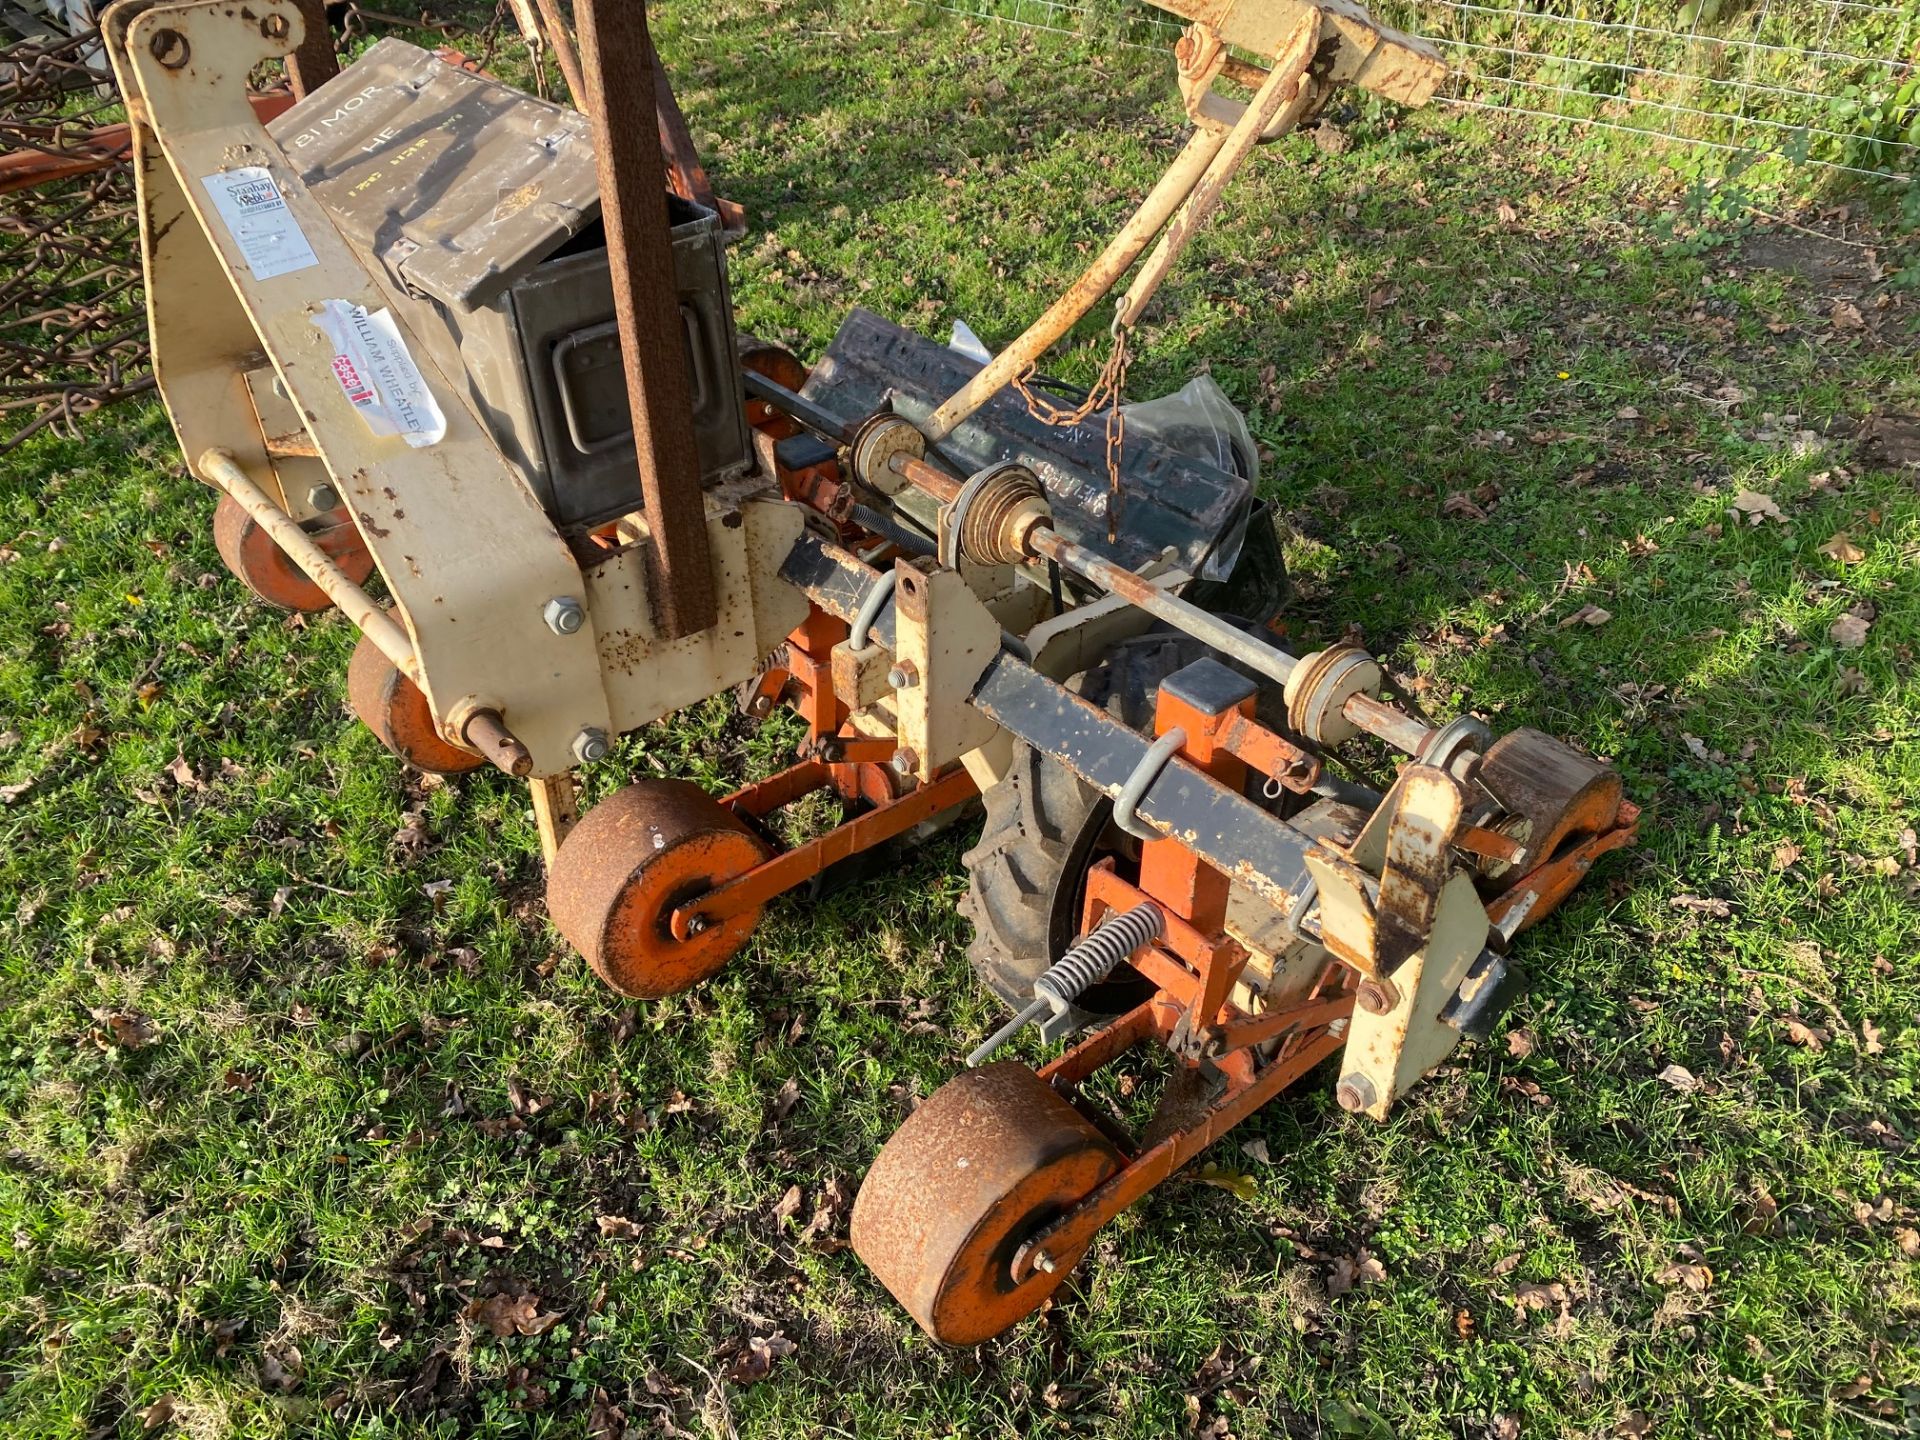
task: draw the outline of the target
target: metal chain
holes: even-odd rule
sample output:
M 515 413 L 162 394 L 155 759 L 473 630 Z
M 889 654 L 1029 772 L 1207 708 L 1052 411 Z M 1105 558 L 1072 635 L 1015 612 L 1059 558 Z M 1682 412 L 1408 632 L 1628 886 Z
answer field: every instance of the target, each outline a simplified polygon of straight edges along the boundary
M 1116 318 L 1111 331 L 1113 346 L 1092 389 L 1078 406 L 1067 408 L 1033 387 L 1038 368 L 1031 364 L 1010 382 L 1034 419 L 1054 428 L 1072 428 L 1081 424 L 1097 411 L 1105 408 L 1105 455 L 1108 477 L 1107 532 L 1108 544 L 1116 543 L 1122 494 L 1121 473 L 1125 435 L 1124 405 L 1126 376 L 1130 360 L 1131 325 Z

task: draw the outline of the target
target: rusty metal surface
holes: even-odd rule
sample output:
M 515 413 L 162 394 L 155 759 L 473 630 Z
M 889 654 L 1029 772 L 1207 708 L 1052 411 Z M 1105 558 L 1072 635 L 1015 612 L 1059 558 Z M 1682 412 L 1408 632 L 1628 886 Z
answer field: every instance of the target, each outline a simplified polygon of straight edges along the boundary
M 335 602 L 307 575 L 232 496 L 222 495 L 215 509 L 213 531 L 217 550 L 230 571 L 260 600 L 281 608 L 311 613 L 330 610 Z M 365 583 L 373 572 L 374 561 L 355 526 L 340 510 L 308 534 L 357 586 Z
M 1054 1270 L 1034 1272 L 1018 1284 L 1012 1279 L 1013 1256 L 1032 1235 L 1121 1169 L 1121 1156 L 1102 1134 L 1024 1065 L 1007 1061 L 964 1072 L 940 1088 L 911 1115 L 876 1157 L 855 1201 L 850 1231 L 854 1251 L 930 1336 L 949 1345 L 973 1345 L 989 1339 L 1033 1311 L 1065 1278 L 1086 1247 L 1061 1246 L 1050 1258 Z
M 295 0 L 307 26 L 301 44 L 283 61 L 288 82 L 295 99 L 303 98 L 339 74 L 340 63 L 327 17 L 327 0 Z
M 470 772 L 487 763 L 482 756 L 449 744 L 439 733 L 425 696 L 366 635 L 360 636 L 348 668 L 348 700 L 355 713 L 386 749 L 404 762 L 428 773 L 450 775 Z
M 692 423 L 692 395 L 677 295 L 667 278 L 672 274 L 663 164 L 656 137 L 654 63 L 644 0 L 582 0 L 576 7 L 581 61 L 598 162 L 601 203 L 645 511 L 651 533 L 648 553 L 654 616 L 665 639 L 696 633 L 713 626 L 718 610 L 700 486 L 700 467 Z
M 688 933 L 695 917 L 722 922 L 747 913 L 757 914 L 767 901 L 801 884 L 838 863 L 896 837 L 929 818 L 973 798 L 979 791 L 965 768 L 957 768 L 943 777 L 864 813 L 814 839 L 774 857 L 706 894 L 689 897 L 673 915 L 669 928 L 676 935 Z M 830 778 L 822 766 L 821 786 Z M 803 772 L 814 767 L 795 767 Z M 756 802 L 769 797 L 753 796 Z
M 1475 778 L 1507 814 L 1491 826 L 1496 832 L 1525 846 L 1526 856 L 1519 866 L 1491 859 L 1482 868 L 1494 889 L 1549 861 L 1570 840 L 1604 833 L 1616 825 L 1624 793 L 1620 775 L 1550 736 L 1533 729 L 1520 729 L 1500 738 L 1485 752 Z
M 670 920 L 676 906 L 754 869 L 769 857 L 768 847 L 740 820 L 698 786 L 682 780 L 647 779 L 625 786 L 586 812 L 565 839 L 550 869 L 546 903 L 556 926 L 607 984 L 622 993 L 653 999 L 685 990 L 718 970 L 748 940 L 760 917 L 758 908 L 704 926 L 683 941 L 672 934 Z
M 1177 840 L 1278 907 L 1287 909 L 1306 886 L 1307 838 L 1257 804 L 1215 782 L 1178 758 L 1171 760 L 1137 805 L 1135 814 L 1153 828 Z M 1117 793 L 1137 767 L 1149 744 L 1143 737 L 1004 651 L 984 674 L 971 702 L 1029 743 L 1057 757 L 1085 781 L 1111 796 Z

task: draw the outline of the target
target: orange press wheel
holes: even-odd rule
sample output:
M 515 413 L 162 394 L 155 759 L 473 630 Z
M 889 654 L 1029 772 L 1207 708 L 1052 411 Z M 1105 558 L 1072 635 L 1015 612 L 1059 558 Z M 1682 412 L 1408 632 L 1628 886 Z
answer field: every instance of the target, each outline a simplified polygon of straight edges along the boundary
M 1491 859 L 1481 864 L 1483 892 L 1495 895 L 1558 854 L 1566 844 L 1606 831 L 1616 824 L 1624 786 L 1618 773 L 1540 731 L 1524 728 L 1508 733 L 1487 749 L 1475 774 L 1479 783 L 1507 813 L 1493 828 L 1527 847 L 1527 857 L 1518 866 Z
M 656 999 L 686 990 L 718 971 L 745 943 L 758 923 L 761 907 L 706 925 L 684 939 L 674 937 L 669 924 L 676 908 L 748 872 L 770 858 L 770 848 L 741 821 L 697 785 L 682 780 L 650 779 L 629 784 L 588 810 L 562 843 L 548 876 L 547 905 L 555 925 L 610 987 L 625 995 Z
M 222 494 L 214 515 L 214 541 L 225 565 L 258 598 L 277 607 L 306 612 L 323 612 L 334 604 L 235 500 Z M 364 584 L 374 570 L 374 561 L 355 525 L 339 511 L 338 518 L 309 535 L 355 584 Z
M 429 773 L 451 775 L 469 772 L 487 763 L 481 755 L 447 742 L 439 732 L 425 694 L 363 633 L 352 655 L 348 673 L 348 698 L 357 716 L 386 748 L 404 762 Z
M 1053 1272 L 1036 1271 L 1016 1285 L 1012 1271 L 1015 1254 L 1035 1233 L 1091 1194 L 1121 1167 L 1120 1155 L 1101 1133 L 1023 1063 L 1002 1062 L 963 1072 L 940 1088 L 909 1117 L 876 1157 L 855 1200 L 850 1233 L 853 1250 L 929 1335 L 947 1345 L 981 1344 L 1033 1312 L 1065 1279 L 1082 1252 L 1053 1254 Z

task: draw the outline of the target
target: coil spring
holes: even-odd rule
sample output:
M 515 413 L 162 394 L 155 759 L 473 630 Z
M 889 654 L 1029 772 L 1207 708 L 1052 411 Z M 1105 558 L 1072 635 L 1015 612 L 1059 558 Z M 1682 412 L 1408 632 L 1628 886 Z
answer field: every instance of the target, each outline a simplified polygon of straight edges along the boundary
M 1063 1009 L 1091 986 L 1105 979 L 1119 964 L 1144 945 L 1160 936 L 1164 922 L 1160 911 L 1152 903 L 1144 903 L 1124 913 L 1107 917 L 1033 982 L 1034 994 L 1057 1001 Z

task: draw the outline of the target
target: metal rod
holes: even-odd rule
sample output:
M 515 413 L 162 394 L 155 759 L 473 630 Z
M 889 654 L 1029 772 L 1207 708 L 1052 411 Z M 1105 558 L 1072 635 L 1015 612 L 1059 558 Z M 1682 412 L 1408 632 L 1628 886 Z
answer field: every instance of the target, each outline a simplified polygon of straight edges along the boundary
M 1258 641 L 1239 628 L 1174 595 L 1129 570 L 1070 541 L 1051 529 L 1035 528 L 1028 541 L 1037 554 L 1164 621 L 1210 645 L 1282 685 L 1298 664 L 1296 657 Z
M 1388 704 L 1363 693 L 1350 697 L 1342 707 L 1342 715 L 1351 722 L 1407 754 L 1417 756 L 1426 740 L 1433 732 L 1431 727 Z
M 410 681 L 418 686 L 423 684 L 414 647 L 406 631 L 333 561 L 246 473 L 229 451 L 215 448 L 203 452 L 194 468 L 198 474 L 232 498 Z
M 1136 321 L 1194 234 L 1205 224 L 1229 182 L 1263 139 L 1291 128 L 1312 104 L 1316 94 L 1307 74 L 1320 34 L 1321 12 L 1309 8 L 1279 58 L 1259 86 L 1255 96 L 1228 133 L 1223 144 L 1176 213 L 1117 306 L 1116 323 Z
M 524 778 L 531 774 L 533 763 L 531 752 L 505 725 L 499 712 L 490 708 L 476 710 L 464 722 L 461 733 L 465 742 L 505 773 L 515 778 Z
M 584 108 L 588 103 L 586 88 L 565 19 L 556 0 L 536 0 L 545 31 L 545 40 L 558 65 L 575 108 Z
M 605 235 L 644 509 L 649 527 L 649 599 L 662 640 L 707 631 L 717 620 L 718 604 L 692 416 L 692 396 L 667 215 L 666 184 L 655 113 L 656 87 L 644 0 L 580 0 L 575 9 L 582 73 L 587 93 L 580 98 L 593 127 Z
M 742 375 L 747 394 L 770 405 L 818 436 L 834 444 L 846 444 L 849 438 L 848 427 L 829 411 L 757 371 L 743 370 Z
M 1043 997 L 1034 1000 L 986 1039 L 983 1043 L 968 1055 L 964 1063 L 969 1067 L 975 1067 L 983 1063 L 1027 1025 L 1050 1010 L 1050 1002 Z
M 923 429 L 931 443 L 939 443 L 1055 343 L 1119 281 L 1193 189 L 1227 139 L 1227 131 L 1204 128 L 1195 131 L 1178 157 L 1099 257 L 1021 336 L 1011 343 L 935 411 Z

